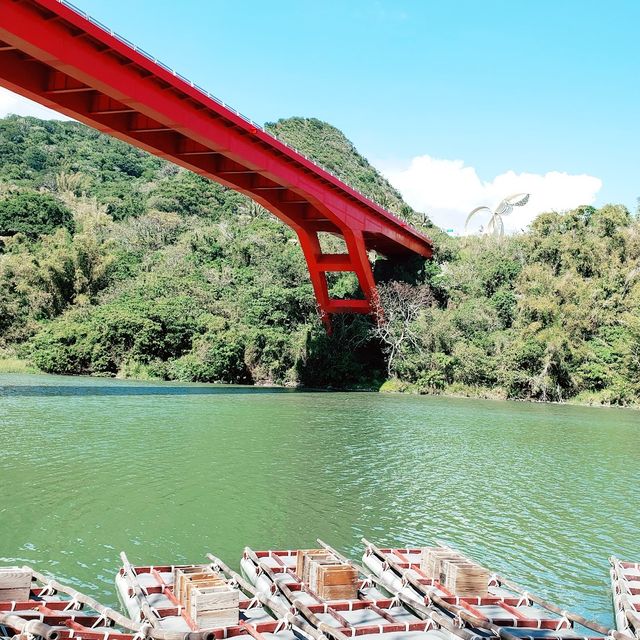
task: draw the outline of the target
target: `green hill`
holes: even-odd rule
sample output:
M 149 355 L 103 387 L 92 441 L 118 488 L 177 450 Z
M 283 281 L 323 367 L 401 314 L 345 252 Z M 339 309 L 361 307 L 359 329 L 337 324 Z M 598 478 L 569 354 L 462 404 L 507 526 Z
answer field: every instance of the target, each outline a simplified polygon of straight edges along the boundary
M 359 153 L 351 142 L 336 128 L 315 118 L 296 118 L 282 119 L 275 123 L 267 123 L 265 128 L 280 139 L 286 142 L 325 168 L 329 170 L 351 186 L 365 194 L 394 214 L 418 226 L 432 228 L 431 222 L 425 215 L 416 212 L 404 202 L 399 192 Z
M 294 118 L 267 125 L 273 132 L 397 214 L 424 228 L 437 242 L 437 260 L 404 274 L 413 285 L 382 284 L 381 293 L 388 304 L 388 330 L 383 337 L 366 317 L 338 318 L 333 337 L 327 337 L 318 318 L 305 264 L 294 234 L 266 211 L 240 195 L 76 123 L 44 121 L 14 116 L 0 120 L 0 353 L 16 365 L 16 355 L 46 372 L 147 377 L 182 380 L 374 388 L 387 381 L 385 388 L 422 392 L 512 398 L 634 404 L 640 399 L 640 223 L 620 205 L 542 215 L 525 234 L 499 240 L 488 238 L 453 239 L 434 228 L 424 214 L 416 213 L 337 129 L 314 119 Z M 334 296 L 351 296 L 356 286 L 352 275 L 343 274 L 331 281 Z M 413 314 L 392 313 L 411 301 Z

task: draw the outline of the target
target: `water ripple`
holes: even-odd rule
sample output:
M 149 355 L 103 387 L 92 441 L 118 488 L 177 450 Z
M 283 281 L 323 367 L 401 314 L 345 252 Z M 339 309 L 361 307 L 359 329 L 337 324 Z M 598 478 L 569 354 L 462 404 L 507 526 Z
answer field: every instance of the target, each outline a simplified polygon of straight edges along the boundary
M 0 433 L 4 454 L 0 474 L 0 563 L 30 563 L 115 605 L 112 584 L 121 548 L 136 562 L 199 561 L 211 550 L 236 567 L 244 543 L 256 547 L 312 546 L 319 536 L 358 557 L 361 535 L 385 545 L 424 545 L 440 538 L 462 548 L 480 561 L 542 595 L 610 624 L 607 555 L 640 559 L 638 476 L 640 418 L 638 412 L 369 394 L 290 393 L 204 385 L 163 385 L 77 378 L 0 376 Z

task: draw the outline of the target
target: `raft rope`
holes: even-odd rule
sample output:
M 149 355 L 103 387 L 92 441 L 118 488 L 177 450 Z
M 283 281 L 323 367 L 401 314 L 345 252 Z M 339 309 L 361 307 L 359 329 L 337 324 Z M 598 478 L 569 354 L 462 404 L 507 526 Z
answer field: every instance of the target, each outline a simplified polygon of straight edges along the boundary
M 104 620 L 105 626 L 112 626 L 113 623 L 111 622 L 107 616 L 107 611 L 111 611 L 108 609 L 104 612 L 99 615 L 99 616 L 91 626 L 91 628 L 95 628 L 98 627 Z M 107 640 L 108 633 L 107 636 L 105 636 L 104 640 Z
M 559 630 L 565 628 L 572 628 L 572 624 L 568 617 L 568 613 L 566 610 L 562 610 L 561 613 L 561 617 L 555 630 Z M 565 624 L 566 622 L 566 626 L 562 626 Z
M 82 608 L 82 603 L 78 600 L 76 596 L 73 596 L 71 600 L 69 601 L 67 605 L 62 611 L 79 610 Z
M 281 618 L 278 622 L 277 626 L 275 628 L 273 633 L 274 635 L 280 632 L 280 631 L 287 630 L 291 628 L 291 623 L 287 620 L 283 618 Z
M 149 636 L 149 631 L 153 629 L 152 625 L 146 621 L 141 623 L 139 630 L 137 631 L 132 640 L 144 640 Z
M 466 627 L 467 623 L 461 616 L 461 612 L 457 612 L 454 616 L 452 621 L 455 627 L 461 629 Z

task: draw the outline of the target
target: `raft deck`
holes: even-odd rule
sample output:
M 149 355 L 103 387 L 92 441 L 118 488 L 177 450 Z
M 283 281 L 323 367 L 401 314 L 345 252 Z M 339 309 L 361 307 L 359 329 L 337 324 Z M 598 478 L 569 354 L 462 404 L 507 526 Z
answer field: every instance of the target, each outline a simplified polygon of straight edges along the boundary
M 359 636 L 387 640 L 451 640 L 449 633 L 438 626 L 433 619 L 421 617 L 398 600 L 384 593 L 362 575 L 357 575 L 353 598 L 326 599 L 316 592 L 300 574 L 299 550 L 279 550 L 257 551 L 246 548 L 241 563 L 243 572 L 259 591 L 274 593 L 287 605 L 294 606 L 297 610 L 325 633 L 335 632 L 347 637 Z
M 364 539 L 366 547 L 363 557 L 363 563 L 391 593 L 401 593 L 417 602 L 430 603 L 478 634 L 487 633 L 503 637 L 537 640 L 603 640 L 610 637 L 619 640 L 629 640 L 629 636 L 551 604 L 493 573 L 488 572 L 489 576 L 486 586 L 486 594 L 476 596 L 453 593 L 439 580 L 427 574 L 424 568 L 424 548 L 380 548 Z M 450 562 L 458 563 L 462 566 L 471 563 L 478 566 L 473 560 L 449 547 L 439 544 L 439 549 L 452 555 Z
M 610 558 L 612 591 L 615 618 L 618 631 L 640 638 L 640 563 L 623 561 L 613 557 Z

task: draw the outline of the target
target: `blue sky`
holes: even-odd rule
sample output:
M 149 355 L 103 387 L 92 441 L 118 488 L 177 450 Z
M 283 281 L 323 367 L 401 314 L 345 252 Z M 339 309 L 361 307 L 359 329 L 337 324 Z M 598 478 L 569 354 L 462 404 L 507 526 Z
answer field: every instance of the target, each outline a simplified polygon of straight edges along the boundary
M 339 127 L 371 161 L 380 166 L 416 207 L 440 211 L 441 224 L 460 224 L 460 215 L 471 204 L 490 204 L 509 190 L 539 189 L 539 206 L 562 208 L 574 204 L 567 194 L 599 204 L 614 200 L 635 209 L 640 190 L 640 123 L 640 45 L 638 40 L 639 0 L 474 1 L 390 0 L 279 0 L 271 3 L 245 0 L 184 0 L 180 2 L 137 0 L 76 0 L 78 6 L 255 120 L 266 121 L 296 115 L 318 117 Z M 517 177 L 524 173 L 539 177 L 524 182 Z

